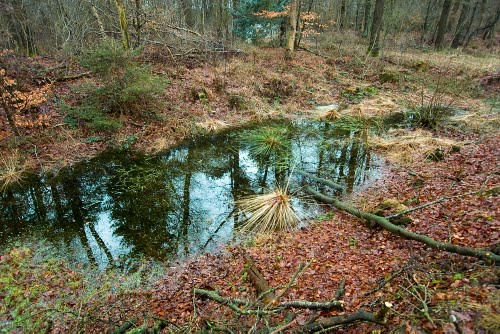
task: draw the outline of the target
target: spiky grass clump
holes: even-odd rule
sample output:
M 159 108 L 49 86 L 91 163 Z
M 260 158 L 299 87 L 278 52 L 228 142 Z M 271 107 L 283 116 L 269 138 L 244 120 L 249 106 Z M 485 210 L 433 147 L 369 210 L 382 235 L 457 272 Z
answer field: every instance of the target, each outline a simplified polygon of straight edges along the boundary
M 5 190 L 14 184 L 19 184 L 22 180 L 24 176 L 24 172 L 26 171 L 26 165 L 22 161 L 21 157 L 18 151 L 16 149 L 12 154 L 6 157 L 4 161 L 2 161 L 0 168 L 0 192 Z
M 240 136 L 240 142 L 248 148 L 253 155 L 263 158 L 266 158 L 287 153 L 291 146 L 290 140 L 287 134 L 287 129 L 280 127 L 267 127 L 246 131 Z
M 242 199 L 236 203 L 240 210 L 250 214 L 250 216 L 239 229 L 239 232 L 260 235 L 274 232 L 291 230 L 296 227 L 300 220 L 293 208 L 291 202 L 292 197 L 288 192 L 286 188 L 278 188 L 266 194 L 253 195 Z

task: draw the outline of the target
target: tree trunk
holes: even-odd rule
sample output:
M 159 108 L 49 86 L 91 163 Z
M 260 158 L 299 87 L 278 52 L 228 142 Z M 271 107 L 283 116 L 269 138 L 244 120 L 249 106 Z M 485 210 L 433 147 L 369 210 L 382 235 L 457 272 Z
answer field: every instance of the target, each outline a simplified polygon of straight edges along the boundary
M 451 45 L 452 48 L 458 48 L 461 44 L 465 28 L 470 7 L 470 0 L 463 0 L 462 8 L 461 10 L 459 19 L 457 25 L 454 38 Z
M 453 3 L 449 18 L 447 28 L 446 30 L 451 32 L 456 25 L 456 23 L 458 18 L 457 17 L 459 10 L 461 6 L 461 0 L 453 0 Z
M 193 28 L 195 23 L 194 24 L 194 20 L 192 8 L 192 1 L 190 0 L 181 0 L 181 4 L 183 13 L 185 20 L 186 26 L 189 28 Z
M 380 36 L 382 31 L 385 0 L 376 0 L 371 27 L 370 42 L 368 50 L 369 54 L 375 57 L 379 56 L 380 46 Z
M 442 49 L 443 47 L 444 38 L 445 34 L 452 3 L 452 0 L 445 0 L 442 9 L 440 19 L 438 25 L 437 33 L 435 41 L 435 45 L 438 49 Z
M 102 39 L 106 37 L 105 29 L 102 21 L 95 5 L 92 3 L 91 5 L 92 13 L 96 21 L 99 28 L 99 31 Z
M 340 10 L 339 19 L 339 28 L 342 29 L 345 27 L 346 11 L 346 0 L 341 0 Z
M 483 40 L 487 40 L 487 47 L 491 48 L 495 45 L 496 31 L 496 27 L 497 27 L 500 16 L 500 3 L 497 7 L 496 13 L 494 15 L 492 19 L 487 22 L 489 22 L 487 28 L 486 28 L 483 36 Z
M 426 35 L 428 27 L 429 17 L 432 9 L 435 3 L 435 0 L 428 0 L 428 2 L 426 8 L 425 16 L 423 25 L 422 29 L 421 40 L 422 44 L 425 40 Z
M 463 36 L 464 36 L 461 44 L 464 46 L 467 46 L 469 38 L 469 36 L 471 33 L 471 29 L 476 16 L 478 7 L 479 5 L 479 1 L 476 1 L 473 8 L 472 12 L 468 20 L 467 26 L 463 34 Z
M 370 30 L 369 19 L 370 17 L 372 0 L 365 0 L 365 4 L 363 22 L 363 37 L 367 37 L 369 34 Z
M 298 3 L 297 11 L 296 16 L 296 34 L 294 44 L 294 49 L 297 49 L 302 38 L 302 30 L 303 26 L 301 18 L 302 7 L 301 6 L 301 1 L 299 0 Z
M 291 60 L 293 57 L 295 47 L 295 43 L 297 24 L 297 16 L 298 10 L 299 0 L 291 0 L 288 19 L 287 46 L 285 56 L 285 60 Z
M 130 37 L 128 29 L 128 25 L 126 17 L 125 6 L 123 2 L 123 0 L 116 0 L 116 6 L 117 8 L 120 25 L 121 32 L 122 36 L 122 43 L 125 50 L 129 50 L 130 48 Z
M 141 20 L 142 14 L 142 7 L 141 0 L 134 0 L 135 6 L 135 13 L 134 26 L 136 34 L 136 47 L 137 47 L 141 44 L 142 40 L 141 36 L 142 24 Z

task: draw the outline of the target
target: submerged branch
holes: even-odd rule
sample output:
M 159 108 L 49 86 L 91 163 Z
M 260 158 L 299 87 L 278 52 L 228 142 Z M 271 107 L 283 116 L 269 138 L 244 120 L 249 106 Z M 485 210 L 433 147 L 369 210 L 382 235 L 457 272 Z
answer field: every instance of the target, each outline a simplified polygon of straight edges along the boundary
M 296 173 L 301 175 L 312 180 L 322 184 L 336 190 L 341 190 L 343 189 L 342 185 L 341 185 L 330 180 L 325 179 L 323 178 L 317 177 L 309 173 L 302 170 L 296 169 L 295 170 Z

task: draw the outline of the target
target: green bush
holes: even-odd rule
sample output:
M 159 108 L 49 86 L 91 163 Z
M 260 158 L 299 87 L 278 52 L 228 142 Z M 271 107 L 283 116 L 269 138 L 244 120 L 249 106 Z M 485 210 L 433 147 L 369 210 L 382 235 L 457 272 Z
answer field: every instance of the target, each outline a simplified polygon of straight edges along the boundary
M 66 107 L 67 115 L 67 121 L 71 124 L 80 124 L 77 120 L 82 121 L 86 126 L 99 130 L 117 130 L 120 126 L 120 122 L 113 117 L 119 114 L 127 114 L 133 116 L 149 116 L 154 115 L 154 111 L 161 107 L 161 95 L 167 83 L 166 79 L 153 75 L 151 66 L 139 64 L 135 59 L 137 53 L 124 51 L 120 46 L 110 41 L 106 41 L 86 53 L 81 59 L 81 64 L 90 69 L 99 81 L 99 85 L 81 85 L 75 88 L 84 94 L 84 98 L 78 106 Z

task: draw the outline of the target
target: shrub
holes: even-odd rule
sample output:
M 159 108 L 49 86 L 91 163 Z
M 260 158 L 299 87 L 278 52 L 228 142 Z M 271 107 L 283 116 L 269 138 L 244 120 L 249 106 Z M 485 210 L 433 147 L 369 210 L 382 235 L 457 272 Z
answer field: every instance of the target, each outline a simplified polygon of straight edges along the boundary
M 125 51 L 115 43 L 107 41 L 88 51 L 81 59 L 81 64 L 89 68 L 100 81 L 100 85 L 82 85 L 76 88 L 83 92 L 85 97 L 77 107 L 66 107 L 68 123 L 76 123 L 75 119 L 83 120 L 87 126 L 100 130 L 115 130 L 120 127 L 120 122 L 112 117 L 118 114 L 126 114 L 134 116 L 147 114 L 154 115 L 154 110 L 161 106 L 159 96 L 164 90 L 166 82 L 163 78 L 153 75 L 151 66 L 140 64 L 134 60 L 135 53 Z
M 416 121 L 423 127 L 433 129 L 437 127 L 442 122 L 445 117 L 450 115 L 452 111 L 452 107 L 456 100 L 462 95 L 465 86 L 465 82 L 443 78 L 440 78 L 435 81 L 432 81 L 428 83 L 422 81 L 421 95 L 419 104 L 413 107 L 413 115 Z M 425 91 L 425 85 L 432 89 L 432 93 L 427 98 Z

